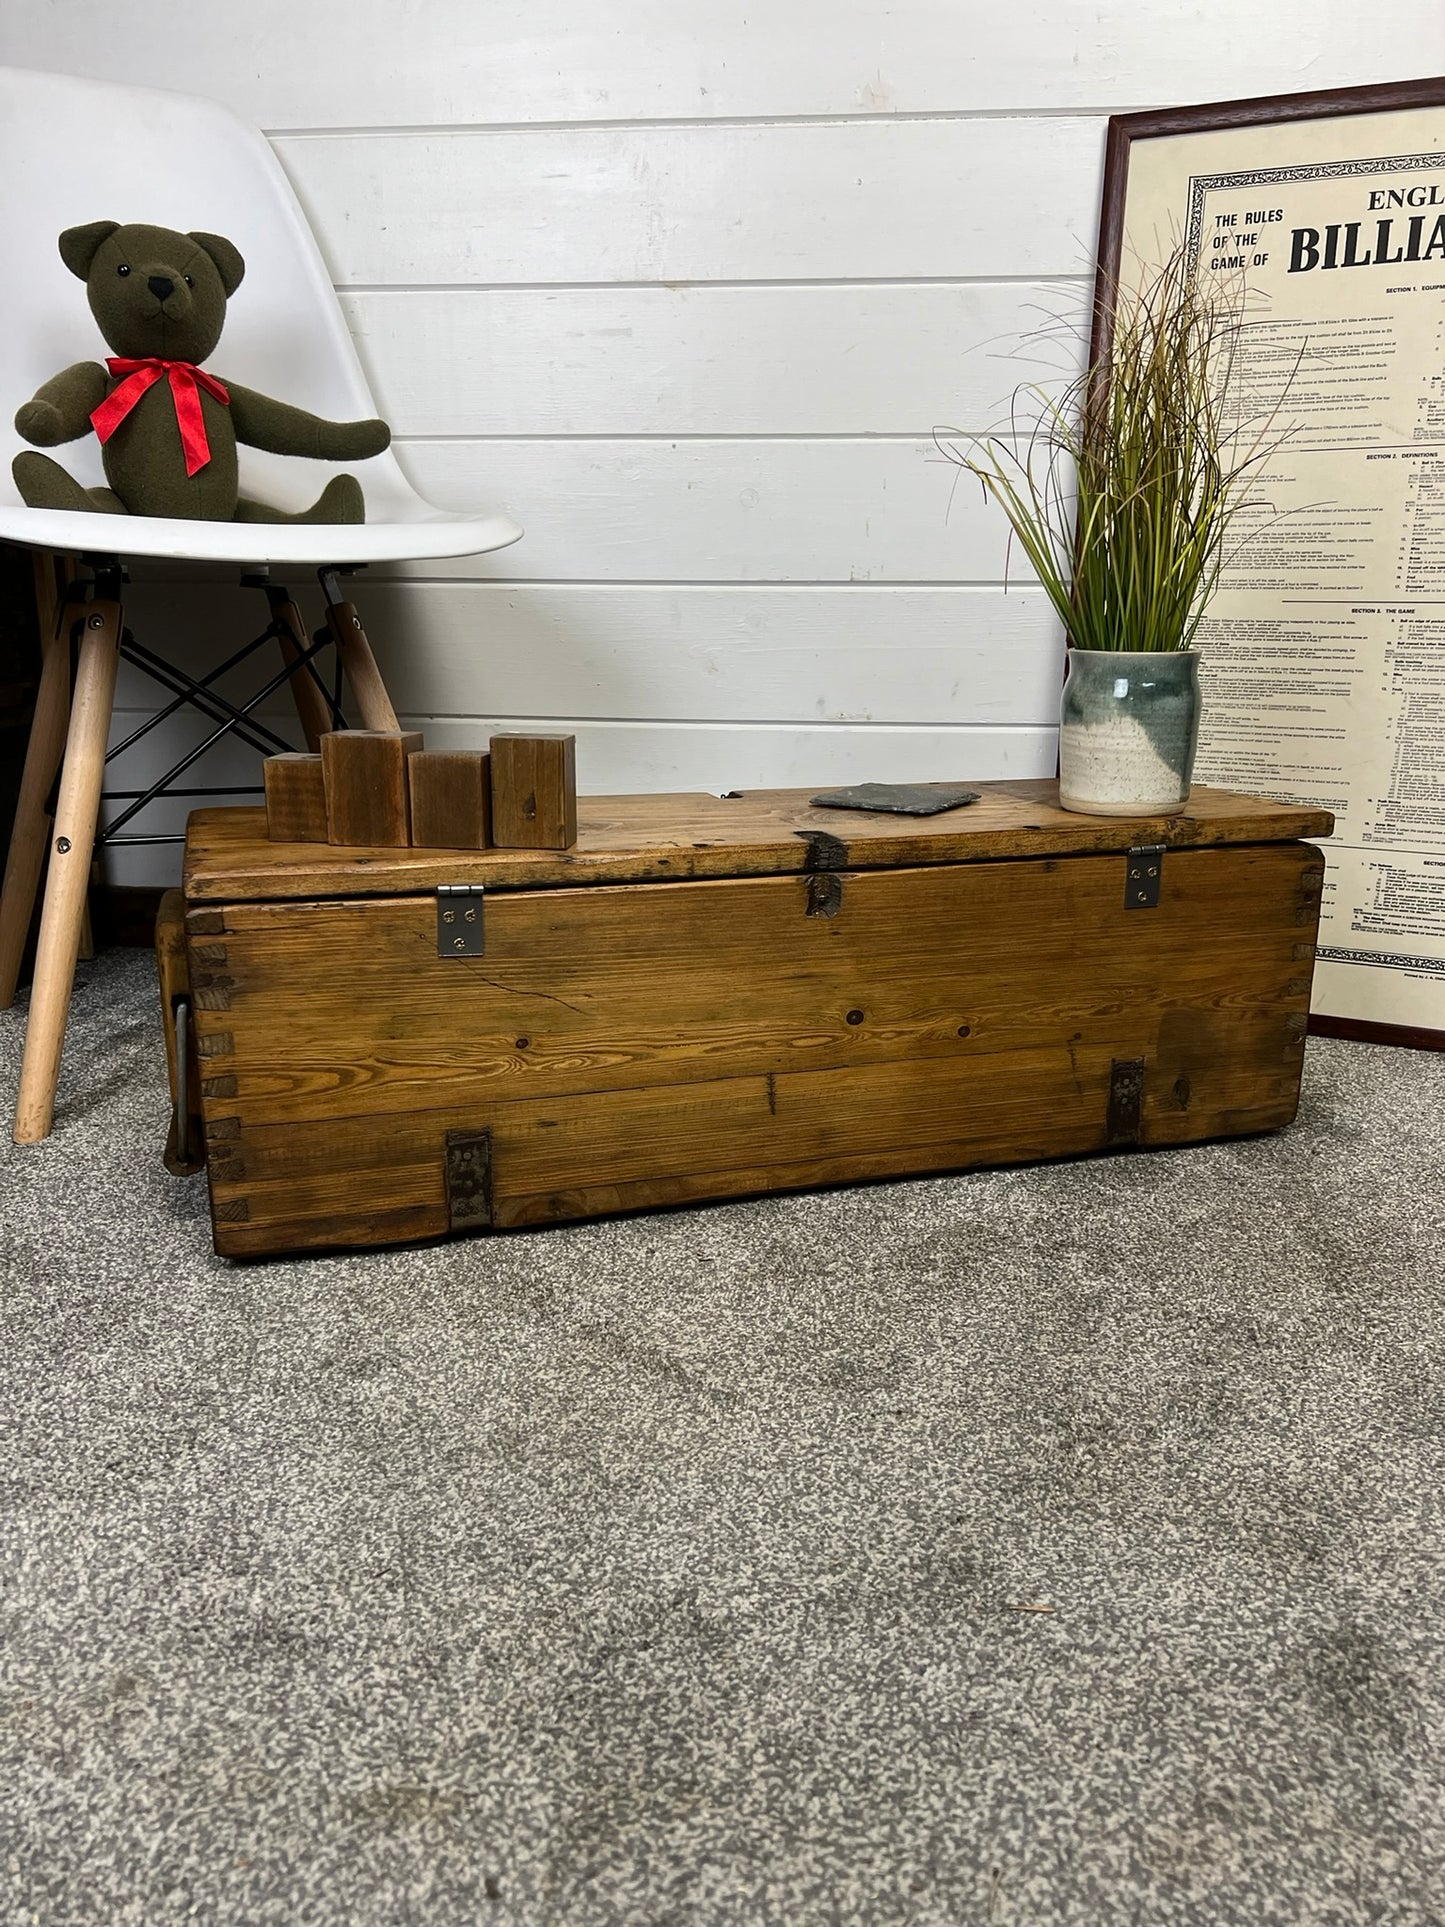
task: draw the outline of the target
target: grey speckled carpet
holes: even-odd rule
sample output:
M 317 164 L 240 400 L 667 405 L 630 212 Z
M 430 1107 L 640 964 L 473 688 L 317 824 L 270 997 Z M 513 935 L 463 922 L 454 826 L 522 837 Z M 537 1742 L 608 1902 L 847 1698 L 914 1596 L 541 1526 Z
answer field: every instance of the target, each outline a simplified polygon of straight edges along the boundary
M 1417 1926 L 1445 1921 L 1445 1415 L 1442 1173 L 1445 1057 L 1313 1043 L 1301 1123 L 1279 1138 L 716 1208 L 398 1253 L 233 1269 L 210 1255 L 201 1187 L 164 1176 L 161 1048 L 147 959 L 123 952 L 82 970 L 56 1136 L 41 1148 L 0 1151 L 4 1506 L 0 1775 L 0 1921 L 18 1923 L 401 1923 L 1264 1923 Z M 20 1012 L 0 1018 L 0 1094 L 14 1091 Z

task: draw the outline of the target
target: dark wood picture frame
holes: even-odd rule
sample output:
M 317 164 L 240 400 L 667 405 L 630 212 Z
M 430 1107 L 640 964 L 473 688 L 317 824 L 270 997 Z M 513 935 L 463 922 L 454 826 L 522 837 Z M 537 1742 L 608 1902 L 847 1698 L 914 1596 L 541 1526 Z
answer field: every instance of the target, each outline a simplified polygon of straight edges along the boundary
M 1445 106 L 1445 75 L 1388 83 L 1260 97 L 1110 116 L 1108 127 L 1092 309 L 1089 366 L 1097 369 L 1106 361 L 1111 344 L 1114 301 L 1119 279 L 1126 220 L 1130 159 L 1135 144 L 1175 136 L 1394 111 Z M 1310 1033 L 1429 1050 L 1445 1050 L 1445 1030 L 1311 1014 Z

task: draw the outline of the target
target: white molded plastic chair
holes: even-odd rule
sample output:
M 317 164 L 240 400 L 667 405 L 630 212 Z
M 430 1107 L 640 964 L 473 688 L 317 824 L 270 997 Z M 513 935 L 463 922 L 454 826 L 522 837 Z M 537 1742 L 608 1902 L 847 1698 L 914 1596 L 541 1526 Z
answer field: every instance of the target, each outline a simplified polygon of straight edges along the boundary
M 60 553 L 327 567 L 471 554 L 505 547 L 523 532 L 509 517 L 451 515 L 422 499 L 390 453 L 342 466 L 239 449 L 241 492 L 287 510 L 305 507 L 343 466 L 363 485 L 368 520 L 357 525 L 225 523 L 29 509 L 21 502 L 11 474 L 13 456 L 26 446 L 13 427 L 14 412 L 40 385 L 71 363 L 107 355 L 82 287 L 61 261 L 56 242 L 63 229 L 103 219 L 221 233 L 238 245 L 247 265 L 212 363 L 216 373 L 330 419 L 353 420 L 378 414 L 318 248 L 288 182 L 261 133 L 212 101 L 17 69 L 0 69 L 0 247 L 10 268 L 4 327 L 0 331 L 0 538 Z M 92 855 L 121 633 L 118 570 L 100 568 L 95 598 L 78 610 L 79 653 L 70 702 L 70 622 L 48 635 L 37 711 L 0 906 L 0 1007 L 10 1004 L 47 842 L 51 853 L 15 1130 L 21 1143 L 48 1135 Z M 363 632 L 351 614 L 355 636 L 341 654 L 368 727 L 396 727 Z M 103 483 L 99 446 L 90 436 L 51 452 L 83 484 Z M 318 683 L 303 666 L 292 681 L 309 739 L 329 722 Z M 271 612 L 291 621 L 281 649 L 294 664 L 308 647 L 285 592 L 276 592 Z M 63 771 L 53 827 L 44 811 L 63 753 Z

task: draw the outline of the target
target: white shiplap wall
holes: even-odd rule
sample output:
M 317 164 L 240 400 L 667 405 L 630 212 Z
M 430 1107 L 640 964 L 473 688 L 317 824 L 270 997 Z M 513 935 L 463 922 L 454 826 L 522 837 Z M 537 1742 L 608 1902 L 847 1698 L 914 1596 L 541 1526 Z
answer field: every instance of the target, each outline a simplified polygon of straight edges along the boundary
M 405 467 L 444 505 L 508 507 L 529 532 L 501 556 L 378 573 L 358 592 L 399 707 L 438 746 L 481 742 L 494 724 L 576 728 L 583 790 L 743 787 L 859 778 L 1030 773 L 1051 769 L 1060 641 L 1036 590 L 1003 590 L 1004 530 L 932 447 L 935 426 L 988 427 L 1017 380 L 1075 366 L 1096 218 L 1105 116 L 1143 106 L 1408 77 L 1445 66 L 1445 29 L 1436 0 L 1384 0 L 1367 11 L 1308 0 L 1025 0 L 1003 7 L 950 0 L 774 0 L 767 6 L 662 0 L 328 0 L 30 0 L 0 21 L 0 60 L 193 91 L 221 99 L 267 129 L 314 225 Z M 218 634 L 194 585 L 176 577 L 137 583 L 131 609 L 200 663 L 247 629 L 250 599 L 227 588 Z M 117 858 L 123 881 L 168 880 L 171 855 Z M 1050 334 L 1025 356 L 1014 344 L 1047 318 Z M 141 693 L 123 679 L 121 729 Z

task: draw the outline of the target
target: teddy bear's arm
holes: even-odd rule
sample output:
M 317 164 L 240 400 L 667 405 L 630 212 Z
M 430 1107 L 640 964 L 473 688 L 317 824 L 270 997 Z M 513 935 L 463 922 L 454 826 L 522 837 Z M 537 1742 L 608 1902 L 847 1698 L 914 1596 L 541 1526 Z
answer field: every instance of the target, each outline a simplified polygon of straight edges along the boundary
M 91 413 L 106 398 L 107 372 L 98 362 L 83 362 L 71 366 L 42 385 L 31 400 L 21 405 L 14 420 L 17 432 L 34 446 L 54 446 L 77 439 L 89 430 Z
M 348 422 L 334 422 L 228 382 L 231 416 L 238 442 L 277 454 L 335 460 L 359 460 L 378 454 L 390 444 L 390 431 L 385 423 L 377 419 Z

